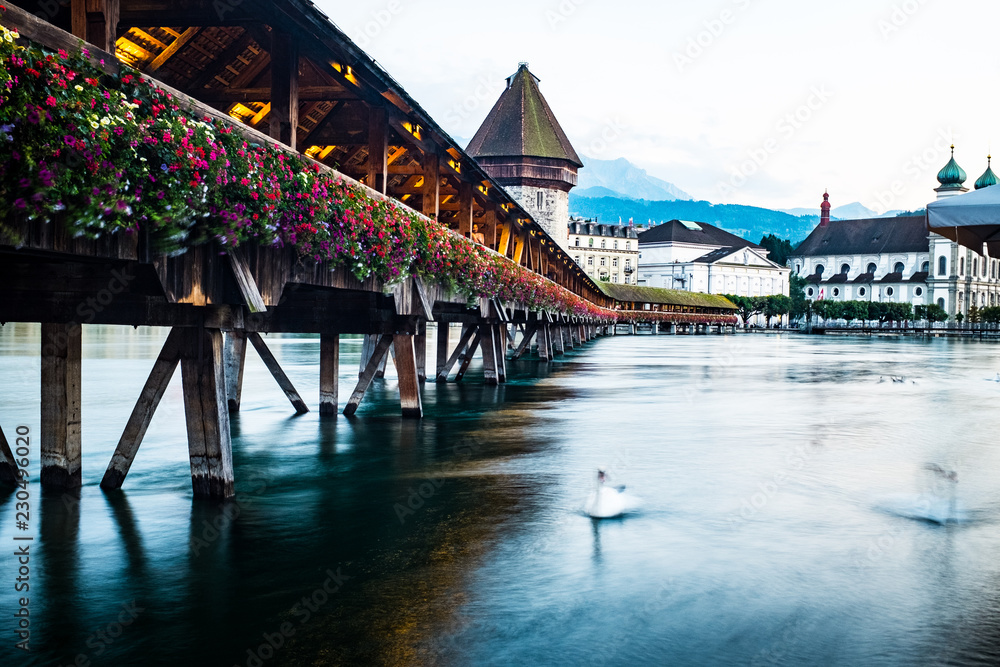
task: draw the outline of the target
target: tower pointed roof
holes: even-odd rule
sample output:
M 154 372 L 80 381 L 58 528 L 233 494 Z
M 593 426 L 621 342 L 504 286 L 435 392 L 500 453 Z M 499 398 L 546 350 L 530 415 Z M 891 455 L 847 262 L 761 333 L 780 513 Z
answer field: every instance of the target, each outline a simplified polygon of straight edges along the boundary
M 467 152 L 474 157 L 528 157 L 563 160 L 568 161 L 578 168 L 584 166 L 539 89 L 539 79 L 529 71 L 527 63 L 521 63 L 516 73 L 507 78 L 507 86 L 468 146 Z
M 956 186 L 961 187 L 967 178 L 966 172 L 958 164 L 954 158 L 954 144 L 951 147 L 951 158 L 945 166 L 938 174 L 937 178 L 942 187 Z
M 978 190 L 995 185 L 999 182 L 997 176 L 993 171 L 991 167 L 991 156 L 988 155 L 988 166 L 986 172 L 975 182 L 975 189 Z

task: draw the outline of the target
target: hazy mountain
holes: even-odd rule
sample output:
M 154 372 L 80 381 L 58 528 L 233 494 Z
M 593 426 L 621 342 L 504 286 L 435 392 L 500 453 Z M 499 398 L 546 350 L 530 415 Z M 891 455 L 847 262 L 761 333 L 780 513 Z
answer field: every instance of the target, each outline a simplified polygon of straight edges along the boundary
M 775 234 L 796 244 L 805 238 L 819 222 L 819 215 L 795 216 L 784 212 L 755 207 L 738 205 L 717 205 L 704 201 L 649 201 L 615 197 L 579 197 L 571 190 L 570 197 L 570 210 L 573 215 L 589 218 L 597 218 L 598 222 L 627 224 L 630 218 L 638 225 L 679 219 L 703 222 L 714 225 L 756 243 L 768 234 Z
M 691 196 L 671 183 L 650 175 L 645 170 L 638 167 L 624 158 L 613 160 L 601 160 L 580 155 L 585 166 L 579 172 L 578 186 L 572 191 L 579 197 L 592 197 L 615 196 L 631 199 L 643 199 L 652 201 L 669 200 L 692 200 Z
M 903 212 L 899 210 L 894 210 L 888 211 L 880 215 L 875 211 L 865 206 L 859 202 L 856 202 L 841 206 L 831 209 L 831 216 L 833 219 L 848 220 L 895 217 Z M 797 216 L 809 215 L 814 216 L 819 216 L 819 206 L 812 208 L 806 208 L 780 209 L 782 212 Z

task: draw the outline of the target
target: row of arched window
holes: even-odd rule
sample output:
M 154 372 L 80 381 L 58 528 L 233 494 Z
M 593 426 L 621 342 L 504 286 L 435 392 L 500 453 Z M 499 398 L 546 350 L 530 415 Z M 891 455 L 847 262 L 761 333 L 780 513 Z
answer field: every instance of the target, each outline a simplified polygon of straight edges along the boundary
M 893 267 L 893 273 L 897 273 L 902 274 L 905 270 L 905 266 L 903 262 L 896 262 Z M 868 263 L 865 273 L 874 275 L 877 271 L 877 265 L 874 263 Z M 841 266 L 839 274 L 846 275 L 850 273 L 851 268 L 850 264 L 845 263 Z M 818 264 L 815 269 L 815 273 L 820 279 L 825 271 L 825 265 Z M 929 271 L 929 262 L 924 262 L 921 270 L 925 272 Z
M 997 260 L 988 260 L 984 257 L 982 263 L 979 262 L 979 257 L 972 257 L 970 277 L 979 277 L 981 268 L 981 277 L 986 278 L 987 276 L 995 280 L 998 275 L 998 265 Z M 940 256 L 938 262 L 938 276 L 947 276 L 947 258 L 944 256 Z M 960 257 L 958 275 L 965 275 L 965 257 Z

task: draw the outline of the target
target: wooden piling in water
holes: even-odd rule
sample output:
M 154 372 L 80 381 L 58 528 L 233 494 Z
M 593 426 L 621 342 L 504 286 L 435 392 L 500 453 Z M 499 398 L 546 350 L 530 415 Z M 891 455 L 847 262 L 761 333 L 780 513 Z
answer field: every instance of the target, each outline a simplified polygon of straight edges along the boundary
M 223 336 L 221 330 L 193 328 L 184 331 L 181 349 L 181 367 L 193 493 L 195 497 L 228 498 L 234 494 L 234 478 L 228 405 L 225 393 L 225 378 L 223 358 Z
M 181 329 L 175 328 L 170 331 L 142 389 L 100 485 L 104 489 L 120 489 L 128 473 L 159 403 L 180 361 L 185 334 Z M 228 399 L 227 411 L 233 412 L 232 395 L 227 388 Z M 226 358 L 227 365 L 231 358 Z M 227 384 L 230 376 L 226 376 Z M 237 399 L 236 410 L 239 404 Z
M 403 418 L 414 418 L 418 419 L 422 417 L 422 406 L 416 358 L 415 342 L 416 336 L 406 335 L 394 335 L 393 340 L 402 414 Z
M 228 408 L 231 413 L 238 413 L 240 409 L 243 380 L 246 355 L 246 332 L 235 330 L 226 334 L 225 359 L 225 370 Z
M 517 360 L 526 352 L 530 350 L 531 344 L 539 328 L 538 323 L 529 323 L 525 326 L 522 340 L 515 350 L 512 356 L 512 360 Z
M 507 376 L 506 369 L 507 331 L 507 325 L 503 324 L 496 325 L 497 333 L 494 339 L 496 346 L 496 355 L 498 382 L 502 384 L 506 383 Z
M 41 452 L 41 483 L 43 487 L 58 489 L 70 489 L 80 487 L 82 483 L 81 464 L 81 368 L 82 328 L 76 324 L 60 324 L 42 323 L 41 328 L 41 416 L 40 432 Z
M 320 396 L 319 413 L 321 417 L 335 417 L 338 411 L 339 375 L 339 357 L 340 345 L 339 334 L 333 333 L 322 333 L 320 343 L 320 383 L 319 390 Z
M 440 377 L 448 361 L 449 353 L 449 344 L 450 324 L 447 322 L 437 322 L 437 337 L 436 366 L 435 379 L 439 382 L 444 381 Z
M 484 324 L 479 328 L 482 333 L 480 343 L 480 347 L 483 360 L 484 380 L 486 385 L 497 385 L 499 381 L 497 366 L 497 330 L 496 326 L 489 324 Z
M 1 427 L 0 430 L 0 483 L 11 483 L 19 480 L 18 468 L 12 451 Z
M 458 371 L 456 375 L 455 381 L 460 382 L 466 373 L 474 356 L 476 350 L 480 345 L 482 338 L 484 326 L 475 326 L 470 329 L 475 332 L 471 342 L 464 354 Z
M 377 370 L 393 342 L 393 335 L 387 334 L 380 336 L 372 351 L 367 364 L 362 372 L 357 385 L 343 411 L 344 416 L 351 416 L 355 414 L 363 398 L 375 376 Z
M 477 327 L 470 325 L 465 325 L 459 342 L 452 354 L 446 360 L 444 364 L 440 369 L 436 377 L 436 382 L 446 382 L 452 369 L 457 362 L 464 361 L 467 347 L 470 341 L 477 331 Z M 474 347 L 468 351 L 468 356 L 471 357 L 474 351 Z
M 415 356 L 418 382 L 422 383 L 426 382 L 427 376 L 426 372 L 427 338 L 426 329 L 427 323 L 423 319 L 417 322 L 416 333 L 413 341 L 415 349 Z

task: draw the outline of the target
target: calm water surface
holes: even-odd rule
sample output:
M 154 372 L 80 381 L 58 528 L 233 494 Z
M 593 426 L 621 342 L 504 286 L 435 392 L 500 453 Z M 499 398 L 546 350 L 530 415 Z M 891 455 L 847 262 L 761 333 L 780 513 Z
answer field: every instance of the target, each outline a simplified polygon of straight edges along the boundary
M 0 664 L 349 665 L 1000 665 L 1000 387 L 1000 345 L 976 342 L 748 336 L 712 337 L 619 337 L 600 340 L 547 366 L 531 361 L 513 364 L 508 385 L 487 389 L 474 369 L 463 385 L 426 385 L 424 421 L 401 422 L 393 377 L 375 386 L 355 418 L 320 422 L 317 412 L 297 417 L 253 352 L 248 358 L 242 413 L 232 421 L 238 500 L 224 504 L 192 501 L 179 377 L 172 382 L 121 493 L 104 493 L 97 486 L 163 338 L 163 330 L 95 327 L 85 330 L 83 381 L 84 488 L 79 498 L 39 494 L 37 439 L 33 456 L 31 611 L 34 651 L 28 658 L 12 649 L 15 563 L 9 554 L 0 561 Z M 9 438 L 18 423 L 38 434 L 39 328 L 8 324 L 0 329 L 0 422 Z M 641 510 L 620 520 L 595 523 L 580 512 L 600 465 L 641 502 Z M 307 402 L 316 405 L 318 339 L 271 336 L 268 342 Z M 0 549 L 11 553 L 16 498 L 6 488 L 0 491 Z M 344 338 L 341 395 L 348 395 L 356 378 L 360 339 Z M 955 484 L 927 466 L 958 472 Z M 878 382 L 892 375 L 906 376 L 906 383 Z

